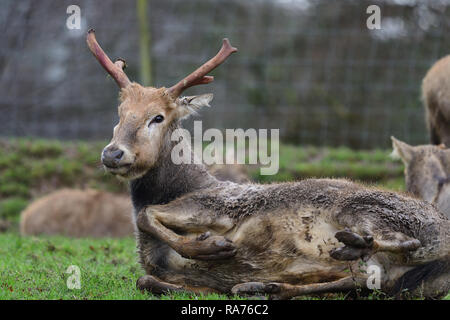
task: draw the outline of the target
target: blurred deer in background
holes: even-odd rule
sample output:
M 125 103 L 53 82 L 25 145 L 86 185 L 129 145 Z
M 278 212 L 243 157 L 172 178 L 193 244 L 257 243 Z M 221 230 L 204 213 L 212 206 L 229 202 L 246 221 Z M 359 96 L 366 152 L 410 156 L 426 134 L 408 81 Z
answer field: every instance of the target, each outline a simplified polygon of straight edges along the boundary
M 71 237 L 119 237 L 132 236 L 134 229 L 134 225 L 132 221 L 132 217 L 133 208 L 129 197 L 91 189 L 87 190 L 63 189 L 51 193 L 31 203 L 21 214 L 20 230 L 22 235 L 63 235 Z
M 250 178 L 248 174 L 246 166 L 242 164 L 215 164 L 207 167 L 208 172 L 216 178 L 221 181 L 229 181 L 239 183 L 246 183 L 250 182 Z
M 430 134 L 431 145 L 432 144 L 438 145 L 443 143 L 448 147 L 450 144 L 450 54 L 436 62 L 428 72 L 423 80 L 422 87 L 422 96 L 424 103 L 426 114 L 426 121 Z
M 445 214 L 450 218 L 450 149 L 446 149 L 442 146 L 427 145 L 411 146 L 392 137 L 393 147 L 394 151 L 393 155 L 400 157 L 405 166 L 405 179 L 407 191 L 429 202 L 434 204 Z
M 137 230 L 137 242 L 140 261 L 147 274 L 137 280 L 137 287 L 156 293 L 185 290 L 195 292 L 219 292 L 243 294 L 270 293 L 272 297 L 285 299 L 300 295 L 333 292 L 347 292 L 365 286 L 369 275 L 366 268 L 373 265 L 379 268 L 381 273 L 381 289 L 394 295 L 406 289 L 413 294 L 435 297 L 445 295 L 450 287 L 449 279 L 450 221 L 431 205 L 423 201 L 402 195 L 363 186 L 346 180 L 328 179 L 309 179 L 298 182 L 262 185 L 256 184 L 240 184 L 218 180 L 208 173 L 203 164 L 174 164 L 170 152 L 178 141 L 172 141 L 171 135 L 180 125 L 180 120 L 210 103 L 213 94 L 185 97 L 180 96 L 185 89 L 195 85 L 210 83 L 214 79 L 206 75 L 236 51 L 225 38 L 218 54 L 180 82 L 169 88 L 144 87 L 129 80 L 123 70 L 124 63 L 121 59 L 113 63 L 97 43 L 94 32 L 90 30 L 87 36 L 87 43 L 92 53 L 120 87 L 119 123 L 115 126 L 112 141 L 103 150 L 102 161 L 107 171 L 123 179 L 129 180 Z
M 238 183 L 249 183 L 251 180 L 249 174 L 248 169 L 245 164 L 236 163 L 234 155 L 234 151 L 227 150 L 225 154 L 225 164 L 213 164 L 207 167 L 208 172 L 216 178 L 221 181 L 230 181 Z M 249 151 L 244 148 L 243 149 L 244 153 L 245 152 Z

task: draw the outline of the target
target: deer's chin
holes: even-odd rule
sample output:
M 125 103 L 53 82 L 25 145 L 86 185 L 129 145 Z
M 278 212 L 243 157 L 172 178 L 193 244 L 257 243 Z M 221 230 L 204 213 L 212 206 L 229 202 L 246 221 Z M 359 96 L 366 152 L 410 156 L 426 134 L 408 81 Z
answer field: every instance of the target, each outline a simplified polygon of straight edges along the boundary
M 105 169 L 108 173 L 112 174 L 118 178 L 119 180 L 126 181 L 134 180 L 140 178 L 145 175 L 145 171 L 138 170 L 129 165 L 130 166 L 125 166 L 117 168 L 109 168 L 105 167 Z

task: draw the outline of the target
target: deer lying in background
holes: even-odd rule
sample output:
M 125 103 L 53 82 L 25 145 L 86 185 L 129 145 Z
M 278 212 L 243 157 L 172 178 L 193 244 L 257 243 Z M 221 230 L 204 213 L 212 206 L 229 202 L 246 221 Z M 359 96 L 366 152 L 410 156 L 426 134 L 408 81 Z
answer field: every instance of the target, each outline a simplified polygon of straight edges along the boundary
M 246 165 L 237 163 L 234 158 L 234 152 L 227 151 L 225 155 L 226 159 L 224 164 L 214 164 L 207 167 L 208 172 L 216 178 L 221 181 L 230 181 L 238 183 L 249 183 L 251 180 Z
M 393 147 L 394 151 L 393 155 L 400 157 L 405 166 L 405 179 L 407 191 L 429 202 L 434 204 L 450 219 L 450 149 L 445 149 L 443 145 L 437 146 L 429 145 L 411 146 L 392 137 Z
M 442 143 L 450 147 L 450 55 L 437 61 L 428 72 L 423 80 L 422 87 L 422 96 L 424 103 L 426 114 L 426 119 L 427 125 L 430 135 L 431 144 L 438 145 Z
M 207 167 L 207 171 L 217 179 L 221 181 L 229 181 L 239 183 L 246 183 L 250 182 L 250 179 L 246 169 L 245 165 L 241 164 L 215 164 Z
M 431 297 L 438 297 L 446 294 L 450 288 L 449 277 L 450 221 L 431 205 L 423 201 L 402 195 L 363 186 L 346 180 L 328 179 L 309 179 L 298 182 L 263 185 L 222 182 L 211 176 L 202 164 L 176 165 L 171 161 L 171 150 L 176 142 L 171 140 L 171 133 L 180 126 L 180 120 L 209 103 L 213 95 L 181 97 L 183 90 L 195 85 L 209 83 L 214 79 L 206 75 L 236 51 L 225 38 L 218 54 L 180 82 L 169 88 L 144 87 L 129 80 L 123 70 L 124 63 L 121 59 L 113 63 L 97 43 L 94 32 L 90 30 L 87 36 L 87 43 L 94 56 L 120 86 L 119 124 L 115 127 L 112 142 L 103 149 L 102 161 L 106 170 L 122 179 L 129 180 L 137 227 L 137 242 L 140 261 L 147 274 L 137 280 L 137 287 L 156 293 L 184 290 L 195 292 L 208 292 L 213 291 L 239 294 L 270 293 L 272 297 L 285 299 L 300 295 L 333 292 L 347 292 L 361 286 L 366 287 L 366 265 L 377 265 L 381 271 L 381 290 L 395 294 L 407 288 L 411 293 Z
M 73 237 L 117 237 L 132 236 L 134 229 L 134 225 L 132 221 L 132 214 L 133 208 L 129 197 L 96 190 L 88 190 L 62 189 L 49 194 L 33 202 L 22 212 L 20 226 L 21 234 L 26 235 L 63 235 Z

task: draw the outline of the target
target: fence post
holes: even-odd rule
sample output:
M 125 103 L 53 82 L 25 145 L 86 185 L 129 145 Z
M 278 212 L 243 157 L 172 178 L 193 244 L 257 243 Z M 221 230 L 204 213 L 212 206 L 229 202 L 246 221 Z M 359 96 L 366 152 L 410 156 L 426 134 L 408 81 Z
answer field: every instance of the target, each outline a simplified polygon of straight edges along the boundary
M 139 27 L 139 35 L 140 57 L 140 80 L 142 85 L 146 86 L 150 86 L 152 83 L 152 75 L 151 56 L 150 52 L 151 40 L 151 36 L 150 27 L 148 22 L 149 18 L 147 14 L 148 0 L 137 0 L 137 12 Z

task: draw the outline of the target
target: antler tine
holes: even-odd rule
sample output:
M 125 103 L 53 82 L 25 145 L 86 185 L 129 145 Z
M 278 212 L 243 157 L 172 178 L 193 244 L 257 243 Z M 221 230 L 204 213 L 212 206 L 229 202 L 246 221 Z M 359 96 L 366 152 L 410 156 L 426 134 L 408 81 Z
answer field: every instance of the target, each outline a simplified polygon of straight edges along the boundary
M 121 69 L 121 70 L 125 70 L 127 66 L 126 61 L 122 58 L 117 58 L 114 63 L 114 65 L 115 65 Z
M 189 75 L 183 79 L 173 86 L 168 89 L 169 93 L 174 97 L 178 97 L 183 91 L 190 87 L 201 84 L 206 84 L 212 82 L 215 78 L 211 76 L 205 76 L 210 72 L 224 62 L 232 53 L 237 52 L 237 48 L 232 47 L 228 39 L 226 37 L 223 41 L 222 46 L 219 52 L 215 56 Z
M 124 59 L 118 59 L 114 64 L 110 59 L 103 50 L 98 43 L 95 36 L 95 29 L 90 29 L 87 34 L 87 38 L 86 40 L 89 48 L 92 53 L 102 66 L 112 77 L 116 82 L 120 88 L 124 88 L 131 83 L 127 76 L 123 70 L 126 65 Z

